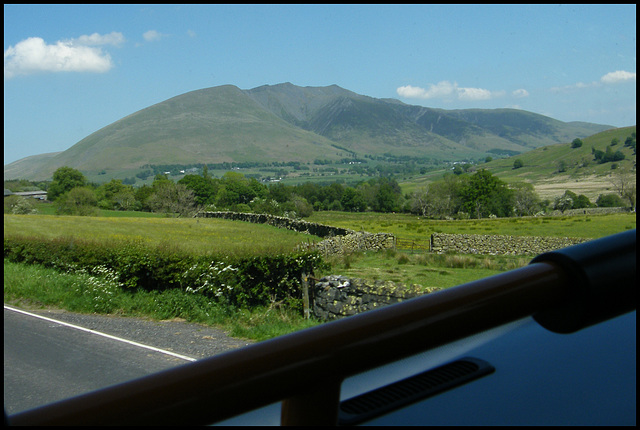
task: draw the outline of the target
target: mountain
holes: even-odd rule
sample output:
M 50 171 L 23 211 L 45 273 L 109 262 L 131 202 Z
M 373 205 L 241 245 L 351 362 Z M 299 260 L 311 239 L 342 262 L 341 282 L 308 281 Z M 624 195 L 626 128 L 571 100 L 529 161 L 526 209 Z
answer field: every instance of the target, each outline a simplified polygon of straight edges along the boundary
M 338 160 L 349 155 L 358 157 L 386 155 L 418 157 L 445 160 L 483 157 L 490 153 L 520 153 L 542 146 L 569 141 L 611 128 L 611 126 L 583 123 L 566 123 L 529 112 L 511 109 L 481 110 L 445 110 L 409 105 L 393 99 L 377 99 L 352 92 L 335 85 L 324 87 L 301 87 L 286 83 L 244 90 L 228 85 L 197 90 L 177 96 L 134 113 L 93 133 L 63 152 L 50 156 L 30 157 L 5 166 L 5 178 L 49 179 L 56 168 L 64 165 L 73 167 L 89 174 L 106 170 L 118 171 L 123 177 L 132 175 L 148 164 L 182 164 L 236 162 L 312 162 L 316 159 Z

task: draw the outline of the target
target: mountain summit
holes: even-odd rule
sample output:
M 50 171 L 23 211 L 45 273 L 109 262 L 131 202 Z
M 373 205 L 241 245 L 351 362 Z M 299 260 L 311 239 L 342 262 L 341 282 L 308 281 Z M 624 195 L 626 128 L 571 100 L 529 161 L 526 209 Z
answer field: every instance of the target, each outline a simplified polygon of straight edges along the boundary
M 243 90 L 231 85 L 208 88 L 182 94 L 129 115 L 91 134 L 67 150 L 48 157 L 30 157 L 5 166 L 5 178 L 49 179 L 56 168 L 64 165 L 88 172 L 112 169 L 133 171 L 147 164 L 183 164 L 235 162 L 311 162 L 315 159 L 337 160 L 346 156 L 360 157 L 388 154 L 399 156 L 452 160 L 483 157 L 491 153 L 517 153 L 552 144 L 570 141 L 577 137 L 585 137 L 612 127 L 587 123 L 567 123 L 529 112 L 512 109 L 495 109 L 445 110 L 409 105 L 393 99 L 378 99 L 358 94 L 334 85 L 323 87 L 303 87 L 284 83 Z

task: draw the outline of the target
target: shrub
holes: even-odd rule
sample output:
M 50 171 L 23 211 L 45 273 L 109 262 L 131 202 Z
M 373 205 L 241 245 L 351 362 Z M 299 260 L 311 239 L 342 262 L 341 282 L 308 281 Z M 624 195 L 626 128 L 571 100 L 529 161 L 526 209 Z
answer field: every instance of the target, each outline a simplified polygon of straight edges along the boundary
M 310 274 L 327 266 L 317 252 L 310 252 L 250 257 L 235 257 L 194 255 L 165 246 L 154 247 L 146 246 L 139 242 L 99 242 L 84 241 L 71 238 L 58 238 L 52 239 L 12 236 L 4 238 L 4 258 L 10 261 L 37 264 L 63 271 L 84 273 L 103 276 L 106 270 L 119 288 L 160 292 L 167 290 L 179 289 L 187 292 L 196 293 L 221 303 L 236 307 L 249 307 L 284 303 L 293 309 L 302 309 L 300 286 L 301 273 Z
M 595 204 L 599 207 L 620 207 L 624 206 L 622 199 L 616 194 L 600 194 Z
M 33 214 L 37 213 L 37 209 L 35 207 L 35 203 L 33 199 L 14 195 L 9 196 L 4 198 L 4 213 L 21 214 Z

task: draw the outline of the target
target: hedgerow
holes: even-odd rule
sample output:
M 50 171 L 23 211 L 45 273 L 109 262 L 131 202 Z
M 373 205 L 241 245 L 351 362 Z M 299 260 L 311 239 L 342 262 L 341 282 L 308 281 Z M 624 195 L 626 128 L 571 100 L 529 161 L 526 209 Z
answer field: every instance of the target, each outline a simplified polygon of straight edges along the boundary
M 65 272 L 80 272 L 102 277 L 106 269 L 119 288 L 132 290 L 159 291 L 176 289 L 214 299 L 219 303 L 240 308 L 282 303 L 294 308 L 301 308 L 301 291 L 300 284 L 303 272 L 309 274 L 326 267 L 322 258 L 317 252 L 304 252 L 246 257 L 238 256 L 197 255 L 165 246 L 153 247 L 138 241 L 123 241 L 101 242 L 65 237 L 50 239 L 39 237 L 12 236 L 4 237 L 4 258 L 13 262 L 41 265 Z

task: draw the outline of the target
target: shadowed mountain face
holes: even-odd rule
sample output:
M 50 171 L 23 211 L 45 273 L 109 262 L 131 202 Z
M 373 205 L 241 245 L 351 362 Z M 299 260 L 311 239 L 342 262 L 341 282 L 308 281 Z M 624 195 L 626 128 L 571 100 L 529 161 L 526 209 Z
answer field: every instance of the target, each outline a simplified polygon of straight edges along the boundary
M 408 105 L 394 99 L 377 99 L 357 94 L 334 85 L 325 87 L 301 87 L 287 83 L 245 90 L 229 85 L 203 89 L 183 94 L 134 113 L 95 132 L 63 152 L 47 157 L 30 157 L 5 166 L 5 178 L 49 179 L 56 168 L 65 165 L 84 171 L 99 171 L 104 169 L 135 170 L 147 164 L 190 164 L 195 163 L 300 161 L 304 163 L 319 159 L 336 160 L 350 154 L 356 156 L 391 154 L 397 156 L 424 157 L 443 160 L 478 158 L 497 151 L 524 152 L 537 147 L 570 141 L 577 137 L 584 137 L 612 127 L 585 123 L 566 123 L 528 112 L 510 109 L 484 110 L 444 110 Z

